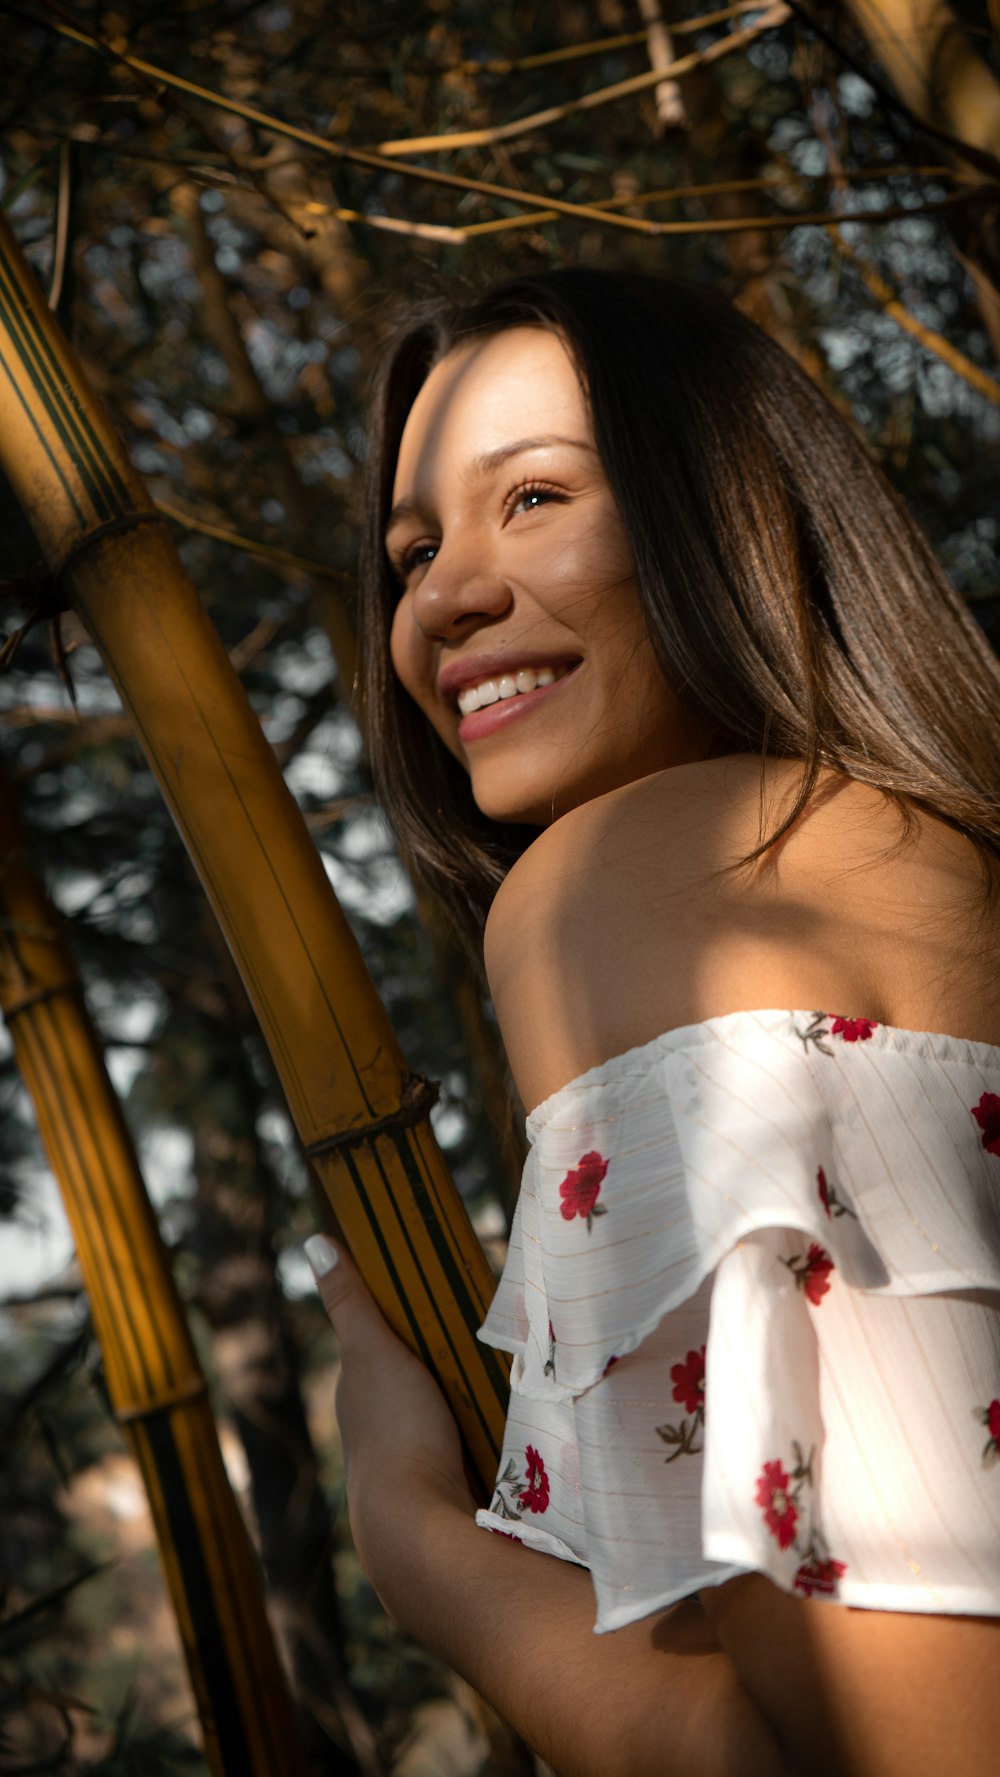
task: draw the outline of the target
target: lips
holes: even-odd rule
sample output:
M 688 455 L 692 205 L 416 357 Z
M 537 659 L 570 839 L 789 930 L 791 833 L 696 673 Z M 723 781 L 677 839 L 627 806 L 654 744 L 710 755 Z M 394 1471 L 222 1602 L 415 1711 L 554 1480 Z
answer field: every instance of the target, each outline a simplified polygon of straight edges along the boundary
M 569 668 L 551 684 L 490 704 L 463 716 L 458 726 L 458 739 L 464 747 L 491 736 L 526 718 L 545 703 L 559 696 L 563 688 L 575 677 L 580 664 L 578 661 L 571 664 L 564 662 L 560 664 Z

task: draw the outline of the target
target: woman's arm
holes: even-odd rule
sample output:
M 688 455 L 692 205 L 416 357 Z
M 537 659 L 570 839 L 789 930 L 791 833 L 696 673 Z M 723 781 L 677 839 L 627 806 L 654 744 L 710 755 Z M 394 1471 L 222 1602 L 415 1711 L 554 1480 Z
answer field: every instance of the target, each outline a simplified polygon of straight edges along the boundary
M 597 1637 L 592 1582 L 585 1571 L 475 1526 L 456 1426 L 436 1383 L 389 1329 L 350 1260 L 344 1257 L 318 1281 L 340 1341 L 342 1369 L 337 1398 L 352 1528 L 360 1559 L 387 1609 L 404 1629 L 469 1680 L 562 1777 L 943 1777 L 985 1777 L 994 1771 L 1000 1731 L 1000 1620 L 892 1613 L 792 1598 L 759 1575 L 746 1575 L 650 1619 Z
M 343 1438 L 351 1524 L 360 1558 L 385 1607 L 402 1627 L 466 1678 L 563 1777 L 790 1777 L 770 1728 L 715 1639 L 697 1600 L 599 1638 L 593 1632 L 595 1605 L 589 1573 L 478 1528 L 464 1479 L 458 1435 L 447 1405 L 427 1371 L 391 1333 L 349 1260 L 343 1256 L 318 1282 L 337 1332 L 343 1361 L 336 1408 Z

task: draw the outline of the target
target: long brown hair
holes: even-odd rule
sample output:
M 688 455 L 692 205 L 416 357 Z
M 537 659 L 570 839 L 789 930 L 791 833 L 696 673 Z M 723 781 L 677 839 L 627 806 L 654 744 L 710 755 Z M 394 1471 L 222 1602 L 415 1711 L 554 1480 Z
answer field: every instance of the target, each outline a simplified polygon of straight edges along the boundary
M 559 333 L 575 360 L 593 418 L 595 441 L 631 544 L 642 610 L 666 681 L 689 706 L 714 719 L 734 750 L 802 759 L 802 792 L 781 827 L 762 837 L 756 857 L 798 818 L 824 765 L 925 807 L 970 837 L 985 860 L 1000 859 L 1000 667 L 927 543 L 847 425 L 798 366 L 756 326 L 709 289 L 645 275 L 574 268 L 516 277 L 469 295 L 451 293 L 410 310 L 385 349 L 372 394 L 367 498 L 361 568 L 363 690 L 375 788 L 415 877 L 447 910 L 476 953 L 493 893 L 536 830 L 491 822 L 475 808 L 467 776 L 394 677 L 388 635 L 398 592 L 382 546 L 401 434 L 414 397 L 432 366 L 454 347 L 516 326 L 537 325 Z

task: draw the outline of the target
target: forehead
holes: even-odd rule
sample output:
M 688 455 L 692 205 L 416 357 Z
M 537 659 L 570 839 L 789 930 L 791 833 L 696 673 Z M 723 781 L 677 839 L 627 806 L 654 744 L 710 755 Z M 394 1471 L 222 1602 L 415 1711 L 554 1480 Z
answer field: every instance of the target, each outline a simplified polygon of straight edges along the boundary
M 558 336 L 540 327 L 519 327 L 455 349 L 434 366 L 417 395 L 403 428 L 392 499 L 430 494 L 440 472 L 460 472 L 476 460 L 524 438 L 556 434 L 591 439 L 591 423 L 574 364 Z

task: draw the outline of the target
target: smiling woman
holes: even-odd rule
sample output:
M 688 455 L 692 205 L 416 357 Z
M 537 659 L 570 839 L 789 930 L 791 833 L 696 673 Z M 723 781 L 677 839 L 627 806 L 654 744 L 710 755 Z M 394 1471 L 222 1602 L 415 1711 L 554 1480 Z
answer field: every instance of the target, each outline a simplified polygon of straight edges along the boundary
M 402 592 L 392 622 L 391 655 L 398 677 L 447 747 L 467 770 L 476 807 L 491 820 L 545 825 L 578 804 L 662 768 L 704 756 L 712 737 L 707 724 L 679 702 L 660 674 L 637 594 L 629 542 L 595 446 L 585 395 L 572 360 L 556 333 L 519 327 L 455 350 L 431 370 L 408 415 L 401 439 L 386 544 Z
M 321 1287 L 342 1343 L 341 1417 L 353 1529 L 363 1562 L 392 1614 L 468 1676 L 564 1776 L 917 1777 L 947 1769 L 986 1777 L 1000 1729 L 995 1670 L 1000 1642 L 1000 983 L 990 967 L 1000 935 L 1000 671 L 927 549 L 853 436 L 795 365 L 718 297 L 664 281 L 576 270 L 525 278 L 416 312 L 389 346 L 375 391 L 364 581 L 367 722 L 377 786 L 416 876 L 447 908 L 487 970 L 530 1148 L 507 1263 L 481 1337 L 513 1354 L 512 1395 L 501 1465 L 488 1509 L 473 1513 L 453 1421 L 433 1382 L 387 1330 L 345 1254 L 321 1257 Z

